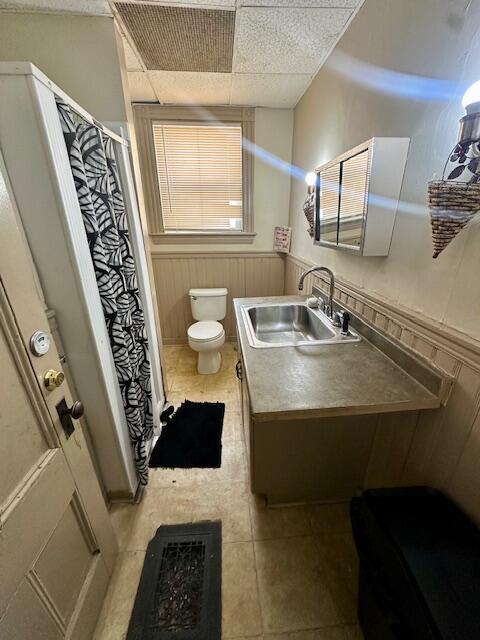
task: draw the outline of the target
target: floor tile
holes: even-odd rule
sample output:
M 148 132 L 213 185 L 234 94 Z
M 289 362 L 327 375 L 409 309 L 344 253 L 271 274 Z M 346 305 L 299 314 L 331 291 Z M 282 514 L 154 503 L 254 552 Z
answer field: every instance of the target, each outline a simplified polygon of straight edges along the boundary
M 337 626 L 305 631 L 292 632 L 283 634 L 266 635 L 264 640 L 362 640 L 363 637 L 358 627 Z
M 197 374 L 188 374 L 180 373 L 176 372 L 173 377 L 171 389 L 172 392 L 185 392 L 185 390 L 192 391 L 203 391 L 205 386 L 204 380 Z
M 351 533 L 339 533 L 339 534 L 319 536 L 319 549 L 324 565 L 330 591 L 332 595 L 340 622 L 344 624 L 353 624 L 357 622 L 357 595 L 358 573 L 358 561 L 354 542 Z
M 316 628 L 338 624 L 338 616 L 328 586 L 328 579 L 318 551 L 317 539 L 313 536 L 259 541 L 254 542 L 264 633 L 275 633 Z
M 262 633 L 262 623 L 258 595 L 254 556 L 253 543 L 232 543 L 223 545 L 222 564 L 222 638 L 257 636 Z
M 245 483 L 232 483 L 207 486 L 173 487 L 158 489 L 147 489 L 146 493 L 138 512 L 126 547 L 131 550 L 145 550 L 158 527 L 165 524 L 176 524 L 202 521 L 207 520 L 222 520 L 222 538 L 224 542 L 243 541 L 248 541 L 252 540 L 247 487 Z
M 268 508 L 264 506 L 263 502 L 252 496 L 250 503 L 250 509 L 252 524 L 253 536 L 255 540 L 263 540 L 267 539 L 304 536 L 312 533 L 309 511 L 307 507 Z
M 244 447 L 242 441 L 225 441 L 222 447 L 222 466 L 217 469 L 154 469 L 150 470 L 150 487 L 155 488 L 168 487 L 174 484 L 178 486 L 200 486 L 211 484 L 241 481 L 246 482 L 247 476 L 246 461 Z
M 349 508 L 349 503 L 336 503 L 332 504 L 326 504 L 312 505 L 310 509 L 312 527 L 315 533 L 346 533 L 351 532 L 351 528 Z
M 93 640 L 121 640 L 125 638 L 136 594 L 145 556 L 144 552 L 121 552 L 118 557 L 116 565 L 104 603 L 96 629 Z
M 116 536 L 119 548 L 120 551 L 124 550 L 132 527 L 137 508 L 137 504 L 125 503 L 116 503 L 112 505 L 109 513 Z
M 223 427 L 222 440 L 223 442 L 234 441 L 243 441 L 243 435 L 242 418 L 240 412 L 232 411 L 226 411 L 225 413 Z

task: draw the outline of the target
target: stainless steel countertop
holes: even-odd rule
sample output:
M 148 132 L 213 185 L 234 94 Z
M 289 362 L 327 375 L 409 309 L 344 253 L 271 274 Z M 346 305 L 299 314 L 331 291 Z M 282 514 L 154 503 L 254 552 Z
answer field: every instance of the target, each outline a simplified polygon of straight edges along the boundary
M 435 408 L 440 406 L 440 399 L 402 369 L 390 359 L 366 340 L 355 343 L 261 349 L 252 348 L 249 343 L 241 311 L 241 306 L 264 302 L 293 302 L 304 301 L 306 297 L 294 296 L 262 298 L 242 298 L 234 300 L 237 329 L 244 362 L 246 380 L 250 396 L 252 414 L 256 420 L 267 420 L 300 417 L 319 417 L 392 412 Z

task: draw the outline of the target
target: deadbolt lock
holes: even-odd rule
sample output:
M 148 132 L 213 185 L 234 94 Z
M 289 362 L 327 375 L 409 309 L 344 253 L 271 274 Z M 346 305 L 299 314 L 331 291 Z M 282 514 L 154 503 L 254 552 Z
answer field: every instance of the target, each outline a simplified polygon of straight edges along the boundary
M 63 383 L 65 378 L 64 374 L 65 373 L 51 369 L 45 373 L 44 378 L 44 383 L 47 390 L 52 391 Z

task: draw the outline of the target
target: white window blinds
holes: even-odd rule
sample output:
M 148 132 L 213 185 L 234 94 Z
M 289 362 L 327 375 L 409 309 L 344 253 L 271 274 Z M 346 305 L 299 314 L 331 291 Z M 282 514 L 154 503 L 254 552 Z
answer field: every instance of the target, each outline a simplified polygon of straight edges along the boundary
M 242 156 L 242 129 L 240 125 L 173 124 L 153 123 L 153 135 L 155 151 L 157 175 L 161 199 L 163 227 L 166 232 L 185 231 L 243 231 Z

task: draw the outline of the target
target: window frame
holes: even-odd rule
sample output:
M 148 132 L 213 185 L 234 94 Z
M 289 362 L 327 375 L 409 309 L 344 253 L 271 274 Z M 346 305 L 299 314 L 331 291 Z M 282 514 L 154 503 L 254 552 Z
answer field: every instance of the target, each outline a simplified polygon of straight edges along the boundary
M 207 243 L 252 243 L 255 237 L 253 207 L 254 157 L 242 144 L 242 165 L 243 227 L 242 231 L 213 230 L 209 231 L 164 231 L 163 224 L 160 191 L 158 182 L 153 134 L 153 123 L 177 122 L 183 124 L 213 124 L 217 123 L 241 125 L 243 138 L 254 144 L 254 109 L 243 107 L 207 107 L 167 106 L 155 104 L 133 104 L 133 108 L 143 191 L 150 238 L 154 244 Z

